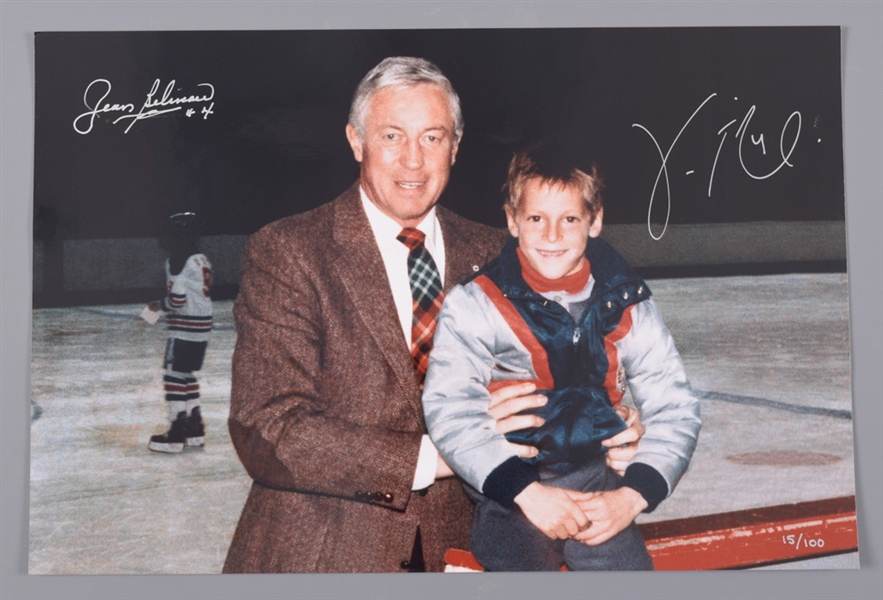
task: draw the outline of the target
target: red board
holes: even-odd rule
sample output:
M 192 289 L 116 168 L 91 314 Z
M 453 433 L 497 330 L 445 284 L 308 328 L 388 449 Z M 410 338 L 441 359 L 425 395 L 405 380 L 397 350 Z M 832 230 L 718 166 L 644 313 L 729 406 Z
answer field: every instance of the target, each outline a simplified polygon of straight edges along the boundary
M 639 526 L 657 570 L 706 570 L 748 567 L 857 550 L 858 545 L 854 496 L 761 508 L 644 524 Z M 447 552 L 445 558 L 449 565 L 479 571 L 483 570 L 468 551 L 452 549 Z
M 657 570 L 682 570 L 739 568 L 857 550 L 857 532 L 854 496 L 826 500 L 769 507 L 654 523 L 641 524 L 640 528 Z

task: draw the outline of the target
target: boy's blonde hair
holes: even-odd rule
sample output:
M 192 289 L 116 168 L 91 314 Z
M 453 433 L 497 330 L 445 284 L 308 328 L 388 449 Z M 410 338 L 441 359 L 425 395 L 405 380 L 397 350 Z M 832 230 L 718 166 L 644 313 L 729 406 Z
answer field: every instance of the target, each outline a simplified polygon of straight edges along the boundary
M 572 186 L 579 190 L 585 200 L 592 222 L 603 207 L 602 191 L 605 186 L 596 166 L 593 163 L 588 173 L 578 168 L 573 162 L 541 149 L 516 152 L 509 166 L 507 180 L 503 188 L 507 195 L 504 206 L 514 215 L 517 210 L 524 188 L 528 180 L 538 177 L 543 184 L 553 185 Z

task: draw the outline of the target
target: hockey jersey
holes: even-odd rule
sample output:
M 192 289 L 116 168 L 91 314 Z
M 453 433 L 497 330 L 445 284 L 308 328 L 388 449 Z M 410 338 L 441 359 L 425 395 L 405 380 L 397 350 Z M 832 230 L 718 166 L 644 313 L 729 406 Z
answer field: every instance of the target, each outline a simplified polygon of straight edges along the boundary
M 168 259 L 165 266 L 168 293 L 160 302 L 160 309 L 167 313 L 166 322 L 170 337 L 183 340 L 198 342 L 207 341 L 212 328 L 213 310 L 211 298 L 212 270 L 209 260 L 202 254 L 196 254 L 189 257 L 180 273 L 172 274 Z

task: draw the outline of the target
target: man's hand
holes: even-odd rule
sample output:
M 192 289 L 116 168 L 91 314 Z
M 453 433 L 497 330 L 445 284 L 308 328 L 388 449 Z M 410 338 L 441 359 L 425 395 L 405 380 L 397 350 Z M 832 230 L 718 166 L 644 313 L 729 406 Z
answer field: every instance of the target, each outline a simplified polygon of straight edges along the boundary
M 496 422 L 496 431 L 502 434 L 532 427 L 538 427 L 544 423 L 544 419 L 532 414 L 518 415 L 520 411 L 544 405 L 547 401 L 546 396 L 531 394 L 537 389 L 534 383 L 523 383 L 503 387 L 492 392 L 489 407 L 489 412 Z M 435 480 L 453 476 L 453 471 L 439 455 L 436 470 Z M 516 444 L 509 444 L 517 453 L 519 457 L 528 458 L 536 456 L 538 452 L 537 448 Z
M 502 387 L 491 393 L 491 400 L 489 406 L 489 412 L 496 421 L 496 432 L 503 434 L 528 428 L 541 426 L 545 421 L 541 417 L 530 414 L 517 414 L 524 410 L 545 405 L 548 399 L 544 396 L 533 394 L 536 389 L 536 385 L 532 383 L 522 383 Z M 515 444 L 510 444 L 522 459 L 536 456 L 538 452 L 537 448 Z
M 435 480 L 444 479 L 442 478 L 452 477 L 454 474 L 453 470 L 450 468 L 440 455 L 438 457 L 435 475 Z
M 607 447 L 606 460 L 607 466 L 622 477 L 628 465 L 636 454 L 638 443 L 645 432 L 645 427 L 641 421 L 639 411 L 633 408 L 621 405 L 616 410 L 626 423 L 629 428 L 602 442 L 603 446 Z
M 623 487 L 616 490 L 591 493 L 586 493 L 582 499 L 577 499 L 577 504 L 591 523 L 587 529 L 573 536 L 575 540 L 590 546 L 597 545 L 608 540 L 630 525 L 634 520 L 648 504 L 641 494 L 629 487 Z
M 542 485 L 538 482 L 533 482 L 518 494 L 514 500 L 527 518 L 533 524 L 544 534 L 553 539 L 567 539 L 578 534 L 588 526 L 589 520 L 572 496 L 580 498 L 586 495 L 580 493 Z

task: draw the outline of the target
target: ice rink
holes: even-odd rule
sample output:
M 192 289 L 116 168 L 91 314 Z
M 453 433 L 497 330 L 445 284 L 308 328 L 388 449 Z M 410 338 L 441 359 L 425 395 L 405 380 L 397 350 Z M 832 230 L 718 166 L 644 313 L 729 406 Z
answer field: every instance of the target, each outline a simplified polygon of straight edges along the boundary
M 166 430 L 161 361 L 166 338 L 162 322 L 152 327 L 138 317 L 142 304 L 33 310 L 29 573 L 33 574 L 220 573 L 230 540 L 251 482 L 231 447 L 226 424 L 229 409 L 230 363 L 235 341 L 231 301 L 215 302 L 215 325 L 204 368 L 199 374 L 207 436 L 206 447 L 168 456 L 147 451 L 149 436 Z M 701 404 L 703 427 L 692 465 L 674 494 L 644 520 L 662 520 L 855 494 L 846 274 L 793 274 L 767 276 L 650 280 L 649 285 L 678 346 Z M 858 567 L 857 553 L 805 562 L 806 566 Z

